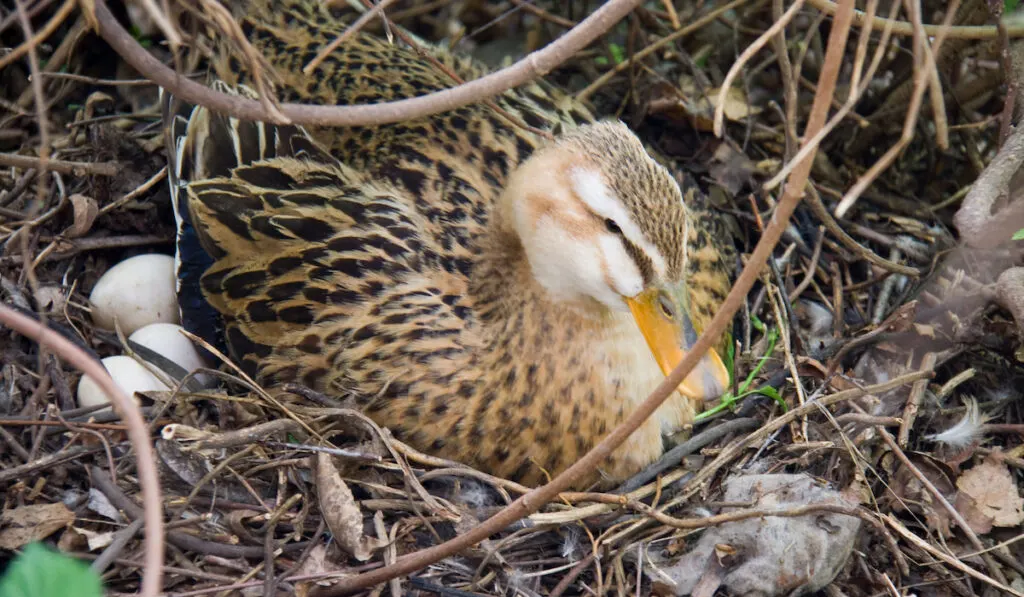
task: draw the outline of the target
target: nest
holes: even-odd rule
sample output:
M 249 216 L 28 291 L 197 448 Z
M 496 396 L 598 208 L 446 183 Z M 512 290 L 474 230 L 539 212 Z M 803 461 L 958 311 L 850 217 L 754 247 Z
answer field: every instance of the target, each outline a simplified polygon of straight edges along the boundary
M 54 336 L 96 358 L 138 349 L 92 324 L 87 297 L 101 273 L 135 253 L 173 253 L 173 232 L 156 87 L 94 32 L 90 4 L 18 1 L 0 12 L 0 289 L 5 313 L 30 313 L 56 333 L 39 343 L 9 329 L 0 330 L 0 562 L 36 540 L 93 564 L 111 594 L 136 592 L 153 568 L 144 540 L 144 466 L 157 465 L 166 543 L 161 591 L 170 596 L 329 594 L 347 587 L 372 593 L 462 595 L 710 594 L 720 586 L 738 592 L 868 595 L 888 591 L 973 594 L 977 587 L 1020 587 L 1024 572 L 1021 542 L 1022 429 L 1019 252 L 1011 238 L 1020 218 L 993 216 L 991 207 L 1018 199 L 1015 111 L 1020 104 L 1015 25 L 1006 20 L 1001 38 L 984 1 L 921 2 L 920 14 L 868 1 L 852 26 L 832 1 L 711 3 L 649 2 L 548 75 L 602 114 L 621 118 L 698 180 L 728 220 L 746 264 L 760 239 L 783 232 L 733 320 L 738 399 L 708 405 L 708 412 L 665 458 L 612 492 L 562 492 L 551 500 L 516 502 L 531 489 L 405 446 L 342 400 L 294 386 L 267 391 L 224 362 L 216 390 L 196 391 L 173 369 L 176 390 L 140 396 L 156 462 L 141 463 L 125 412 L 78 408 L 74 391 L 82 372 Z M 549 43 L 589 15 L 585 2 L 394 2 L 362 25 L 385 36 L 397 28 L 498 65 Z M 138 4 L 110 6 L 157 58 L 174 68 L 173 45 L 191 38 L 164 15 Z M 812 164 L 803 161 L 802 142 L 820 129 L 830 116 Z M 456 550 L 447 547 L 483 528 L 488 532 Z M 212 2 L 188 7 L 213 16 Z M 796 205 L 788 227 L 776 220 Z

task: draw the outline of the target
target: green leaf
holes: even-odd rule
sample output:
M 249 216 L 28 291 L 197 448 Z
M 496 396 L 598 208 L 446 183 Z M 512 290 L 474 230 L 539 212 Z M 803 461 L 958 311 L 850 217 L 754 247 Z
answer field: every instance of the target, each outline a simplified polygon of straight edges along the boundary
M 0 581 L 0 594 L 4 597 L 103 597 L 101 578 L 85 564 L 61 553 L 49 549 L 38 543 L 32 543 L 13 561 Z
M 1021 0 L 1005 0 L 1004 5 L 1004 14 L 1012 12 L 1016 10 Z
M 594 59 L 596 64 L 600 66 L 607 66 L 608 64 L 608 60 L 606 57 L 602 56 L 596 56 Z
M 625 53 L 624 49 L 620 45 L 613 43 L 609 44 L 609 49 L 613 59 L 616 64 L 621 64 L 625 59 Z
M 773 400 L 780 405 L 784 413 L 788 411 L 788 407 L 781 395 L 774 387 L 766 385 L 751 392 L 764 396 Z
M 1013 234 L 1012 239 L 1013 240 L 1024 240 L 1024 227 Z

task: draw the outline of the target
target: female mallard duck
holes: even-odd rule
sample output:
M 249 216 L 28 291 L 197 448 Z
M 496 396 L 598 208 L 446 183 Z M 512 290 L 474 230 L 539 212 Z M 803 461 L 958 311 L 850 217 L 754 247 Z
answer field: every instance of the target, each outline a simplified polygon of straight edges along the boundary
M 244 122 L 196 108 L 185 118 L 166 101 L 173 193 L 179 218 L 180 301 L 186 326 L 212 341 L 224 338 L 231 354 L 264 383 L 298 382 L 322 392 L 353 397 L 370 416 L 415 447 L 532 485 L 570 466 L 631 412 L 683 357 L 728 291 L 729 252 L 709 213 L 696 210 L 697 189 L 681 187 L 622 123 L 595 122 L 586 109 L 547 85 L 534 83 L 496 97 L 496 105 L 533 128 L 565 131 L 549 142 L 482 103 L 395 125 L 326 129 Z M 415 96 L 455 85 L 415 51 L 359 33 L 306 76 L 304 63 L 347 27 L 315 2 L 250 2 L 238 19 L 246 36 L 276 71 L 282 100 L 355 105 Z M 662 437 L 691 422 L 702 400 L 719 395 L 729 382 L 718 348 L 707 356 L 678 390 L 587 482 L 622 480 L 662 454 Z M 242 90 L 250 80 L 237 61 L 228 57 L 213 64 L 221 88 Z M 433 48 L 435 57 L 467 79 L 481 74 L 480 66 Z

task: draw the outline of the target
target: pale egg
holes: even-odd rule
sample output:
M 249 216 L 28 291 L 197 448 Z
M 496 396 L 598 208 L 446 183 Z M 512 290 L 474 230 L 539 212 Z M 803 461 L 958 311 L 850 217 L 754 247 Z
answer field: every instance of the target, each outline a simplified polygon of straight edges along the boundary
M 114 382 L 138 404 L 138 399 L 134 397 L 134 392 L 159 391 L 166 391 L 171 389 L 152 373 L 132 358 L 124 355 L 106 357 L 101 361 Z M 88 407 L 109 404 L 111 400 L 95 381 L 90 377 L 83 375 L 79 382 L 77 389 L 77 399 L 80 407 Z
M 160 254 L 146 254 L 133 257 L 119 263 L 107 271 L 97 282 L 89 298 L 94 322 L 104 329 L 113 330 L 115 318 L 124 333 L 129 335 L 140 328 L 152 323 L 179 323 L 179 312 L 176 300 L 174 262 L 172 257 Z
M 129 336 L 130 340 L 154 351 L 179 366 L 187 372 L 208 366 L 193 343 L 182 333 L 184 329 L 179 325 L 168 323 L 153 323 L 137 330 Z M 212 380 L 211 376 L 201 374 L 194 377 L 199 382 L 206 387 Z

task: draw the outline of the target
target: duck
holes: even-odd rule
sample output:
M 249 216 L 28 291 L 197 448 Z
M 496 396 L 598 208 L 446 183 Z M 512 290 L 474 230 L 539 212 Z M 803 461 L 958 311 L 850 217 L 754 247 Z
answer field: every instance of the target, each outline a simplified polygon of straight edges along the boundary
M 184 327 L 225 352 L 260 383 L 272 387 L 294 382 L 331 396 L 344 397 L 402 441 L 422 451 L 534 487 L 572 465 L 629 415 L 685 356 L 728 293 L 735 254 L 721 221 L 693 180 L 673 170 L 622 122 L 597 119 L 587 107 L 550 83 L 535 81 L 483 102 L 396 124 L 336 128 L 244 121 L 185 103 L 162 91 L 170 189 L 177 221 L 178 300 Z M 412 97 L 452 87 L 457 83 L 420 54 L 425 52 L 467 81 L 488 72 L 479 62 L 438 46 L 411 48 L 362 31 L 351 36 L 307 75 L 302 69 L 320 49 L 347 30 L 348 22 L 318 2 L 256 0 L 231 6 L 241 31 L 262 56 L 279 100 L 350 106 Z M 606 486 L 622 481 L 659 458 L 667 437 L 690 426 L 705 401 L 720 396 L 730 385 L 726 333 L 664 404 L 578 487 Z M 210 82 L 218 90 L 256 98 L 256 83 L 241 61 L 225 50 L 210 57 Z

